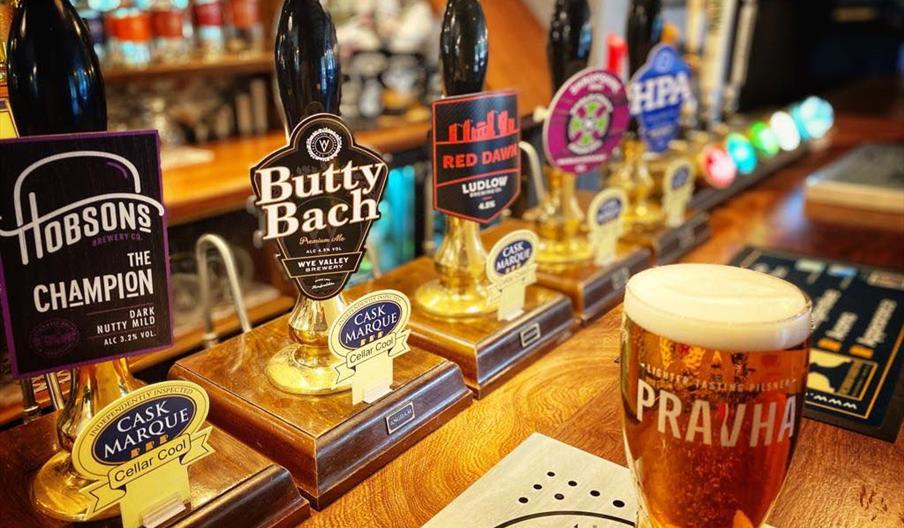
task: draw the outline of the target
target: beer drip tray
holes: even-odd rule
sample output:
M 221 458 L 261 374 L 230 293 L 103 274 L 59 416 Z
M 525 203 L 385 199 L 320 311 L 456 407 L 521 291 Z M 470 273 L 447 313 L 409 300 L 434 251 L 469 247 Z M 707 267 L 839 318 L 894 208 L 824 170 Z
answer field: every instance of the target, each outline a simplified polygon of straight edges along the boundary
M 564 527 L 593 528 L 608 528 L 633 527 L 638 506 L 629 469 L 538 433 L 534 433 L 523 442 L 429 521 L 422 528 L 448 528 L 464 526 L 479 528 L 560 528 Z

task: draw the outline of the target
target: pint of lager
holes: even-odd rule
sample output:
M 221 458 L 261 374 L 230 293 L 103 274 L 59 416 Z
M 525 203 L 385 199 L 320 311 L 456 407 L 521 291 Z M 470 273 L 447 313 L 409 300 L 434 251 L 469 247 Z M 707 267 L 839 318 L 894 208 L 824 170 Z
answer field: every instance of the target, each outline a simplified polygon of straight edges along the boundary
M 657 528 L 751 528 L 763 525 L 782 487 L 798 437 L 808 364 L 811 302 L 798 288 L 778 278 L 750 270 L 726 266 L 699 264 L 681 264 L 654 268 L 638 274 L 629 281 L 625 294 L 621 365 L 621 390 L 626 450 L 641 504 L 638 526 Z

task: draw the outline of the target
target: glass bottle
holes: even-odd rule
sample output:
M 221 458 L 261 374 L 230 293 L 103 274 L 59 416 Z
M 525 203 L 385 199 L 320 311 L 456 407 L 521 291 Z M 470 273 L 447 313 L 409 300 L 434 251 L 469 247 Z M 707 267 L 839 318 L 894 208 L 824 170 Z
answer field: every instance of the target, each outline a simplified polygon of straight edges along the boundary
M 127 67 L 143 67 L 149 64 L 151 60 L 151 21 L 149 13 L 137 7 L 129 0 L 124 0 L 120 7 L 112 11 L 109 16 L 111 28 L 115 33 L 117 50 L 115 56 L 116 64 Z
M 226 45 L 224 8 L 221 0 L 194 0 L 192 5 L 193 19 L 198 47 L 202 56 L 209 59 L 219 57 L 224 53 Z
M 229 51 L 238 53 L 247 52 L 260 52 L 264 46 L 264 26 L 261 19 L 259 0 L 230 0 L 230 20 L 228 46 Z
M 155 61 L 168 63 L 186 61 L 191 50 L 189 36 L 191 32 L 191 25 L 187 15 L 185 4 L 176 0 L 153 0 L 149 8 L 153 37 L 153 56 Z

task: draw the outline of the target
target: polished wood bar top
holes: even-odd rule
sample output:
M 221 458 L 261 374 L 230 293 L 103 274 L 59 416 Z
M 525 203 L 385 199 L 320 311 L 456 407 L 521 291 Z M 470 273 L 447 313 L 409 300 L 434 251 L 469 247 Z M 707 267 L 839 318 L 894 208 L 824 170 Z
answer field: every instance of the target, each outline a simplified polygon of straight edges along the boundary
M 420 527 L 535 430 L 612 461 L 625 465 L 621 424 L 618 365 L 620 309 L 616 309 L 565 342 L 501 386 L 321 512 L 314 514 L 302 527 Z M 853 225 L 859 214 L 837 210 L 831 218 L 812 216 L 804 207 L 803 178 L 864 140 L 904 141 L 904 121 L 841 115 L 826 146 L 711 211 L 712 238 L 684 257 L 681 261 L 725 263 L 747 243 L 881 266 L 904 268 L 904 219 L 893 217 L 879 227 Z M 844 527 L 901 527 L 904 520 L 904 434 L 899 434 L 895 443 L 890 443 L 805 418 L 789 477 L 769 522 L 779 528 Z

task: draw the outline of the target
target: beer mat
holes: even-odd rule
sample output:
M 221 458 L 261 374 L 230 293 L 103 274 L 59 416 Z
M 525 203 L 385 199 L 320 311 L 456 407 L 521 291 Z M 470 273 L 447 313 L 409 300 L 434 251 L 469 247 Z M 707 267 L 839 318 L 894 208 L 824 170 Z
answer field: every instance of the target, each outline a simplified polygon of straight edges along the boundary
M 629 469 L 539 433 L 533 433 L 488 472 L 425 524 L 422 528 L 459 528 L 465 526 L 477 528 L 619 528 L 636 526 L 637 505 L 631 474 Z M 775 528 L 765 523 L 762 528 Z
M 902 378 L 902 340 L 904 336 L 904 272 L 878 268 L 781 251 L 747 246 L 733 258 L 732 264 L 778 276 L 797 285 L 812 298 L 814 326 L 804 416 L 894 443 L 904 417 L 904 382 Z
M 630 471 L 624 467 L 538 433 L 534 433 L 523 442 L 429 521 L 423 528 L 459 528 L 465 526 L 476 528 L 557 528 L 566 527 L 593 528 L 615 528 L 635 525 L 637 506 Z

